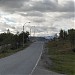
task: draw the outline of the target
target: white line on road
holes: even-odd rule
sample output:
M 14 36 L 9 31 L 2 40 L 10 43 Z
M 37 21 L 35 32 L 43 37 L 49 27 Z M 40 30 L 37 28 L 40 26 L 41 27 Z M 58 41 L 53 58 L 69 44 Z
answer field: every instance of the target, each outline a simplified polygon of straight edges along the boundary
M 36 63 L 36 64 L 29 75 L 32 75 L 39 62 L 42 54 L 42 50 L 41 53 Z

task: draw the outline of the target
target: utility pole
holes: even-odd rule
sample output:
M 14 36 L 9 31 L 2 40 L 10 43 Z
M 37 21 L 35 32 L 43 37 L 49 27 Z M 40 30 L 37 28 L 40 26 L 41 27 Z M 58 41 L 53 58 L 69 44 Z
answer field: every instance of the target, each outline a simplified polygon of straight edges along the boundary
M 31 36 L 31 27 L 30 29 L 30 38 Z
M 34 27 L 34 37 L 35 35 L 35 25 Z
M 23 48 L 24 46 L 24 25 L 23 27 Z
M 26 22 L 23 26 L 23 48 L 24 46 L 24 39 L 25 41 L 24 36 L 24 26 L 26 23 L 30 23 L 31 22 Z

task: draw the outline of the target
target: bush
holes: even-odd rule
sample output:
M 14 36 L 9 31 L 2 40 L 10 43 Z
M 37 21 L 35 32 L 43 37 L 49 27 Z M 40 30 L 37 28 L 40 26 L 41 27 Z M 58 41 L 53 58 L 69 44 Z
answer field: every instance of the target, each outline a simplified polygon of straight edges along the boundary
M 73 48 L 72 51 L 75 52 L 75 48 Z

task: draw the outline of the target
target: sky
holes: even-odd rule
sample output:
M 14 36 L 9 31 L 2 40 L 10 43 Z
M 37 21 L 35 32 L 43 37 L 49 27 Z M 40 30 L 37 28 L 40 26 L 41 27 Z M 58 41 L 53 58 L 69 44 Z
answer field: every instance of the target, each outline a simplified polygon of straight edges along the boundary
M 15 33 L 17 33 L 17 31 L 21 32 L 23 29 L 23 25 L 25 30 L 25 31 L 29 31 L 29 33 L 31 29 L 31 35 L 34 36 L 32 35 L 37 36 L 51 36 L 56 34 L 56 33 L 58 34 L 61 29 L 66 30 L 73 28 L 75 29 L 75 4 L 74 6 L 75 0 L 0 0 L 0 33 L 5 32 L 6 32 L 9 28 L 10 32 Z

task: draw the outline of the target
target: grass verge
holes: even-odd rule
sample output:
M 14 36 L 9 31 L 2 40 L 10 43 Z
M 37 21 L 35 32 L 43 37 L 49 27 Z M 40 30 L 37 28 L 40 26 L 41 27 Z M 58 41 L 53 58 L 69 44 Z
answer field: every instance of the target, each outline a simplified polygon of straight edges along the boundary
M 49 69 L 59 73 L 70 75 L 75 75 L 75 53 L 71 50 L 70 43 L 67 41 L 50 41 L 50 43 L 49 41 L 47 45 L 48 49 L 48 55 L 50 56 L 50 60 L 54 61 L 53 62 L 53 63 L 52 67 L 49 67 Z

